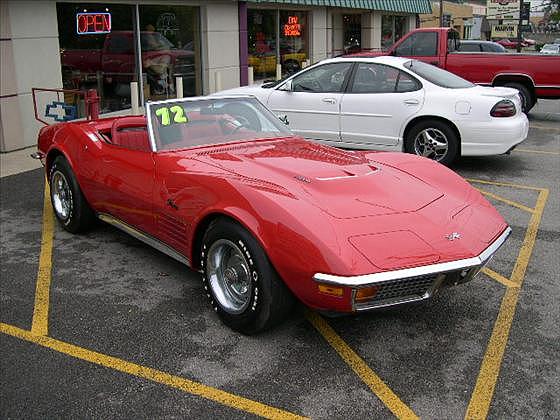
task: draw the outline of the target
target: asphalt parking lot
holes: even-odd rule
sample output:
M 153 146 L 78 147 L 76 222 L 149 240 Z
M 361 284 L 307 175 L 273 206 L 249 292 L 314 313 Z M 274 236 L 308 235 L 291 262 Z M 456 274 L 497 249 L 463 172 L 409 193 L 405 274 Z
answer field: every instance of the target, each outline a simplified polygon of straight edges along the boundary
M 365 418 L 560 418 L 560 310 L 560 262 L 560 101 L 543 101 L 531 114 L 530 137 L 509 156 L 462 159 L 453 167 L 497 207 L 513 228 L 512 236 L 491 262 L 487 269 L 470 283 L 444 291 L 426 304 L 357 316 L 328 319 L 300 308 L 282 326 L 253 338 L 240 335 L 223 326 L 206 301 L 199 276 L 173 260 L 103 223 L 85 235 L 72 236 L 53 223 L 49 205 L 44 208 L 44 181 L 41 169 L 0 179 L 0 242 L 1 246 L 0 311 L 1 418 L 202 418 L 295 417 L 360 419 Z

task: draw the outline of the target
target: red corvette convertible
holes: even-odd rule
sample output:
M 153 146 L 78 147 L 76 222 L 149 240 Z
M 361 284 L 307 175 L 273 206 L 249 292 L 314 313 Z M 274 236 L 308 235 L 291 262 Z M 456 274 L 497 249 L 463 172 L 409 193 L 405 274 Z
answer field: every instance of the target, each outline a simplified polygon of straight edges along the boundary
M 208 298 L 224 323 L 246 334 L 256 333 L 284 319 L 296 298 L 318 311 L 348 313 L 426 300 L 441 288 L 469 281 L 502 245 L 511 231 L 502 217 L 475 189 L 446 167 L 427 159 L 400 153 L 349 152 L 313 143 L 293 135 L 277 118 L 253 97 L 210 97 L 151 102 L 146 105 L 146 117 L 131 116 L 60 123 L 42 128 L 38 137 L 38 154 L 46 168 L 55 215 L 64 228 L 73 233 L 89 228 L 96 217 L 123 230 L 194 269 L 201 271 Z

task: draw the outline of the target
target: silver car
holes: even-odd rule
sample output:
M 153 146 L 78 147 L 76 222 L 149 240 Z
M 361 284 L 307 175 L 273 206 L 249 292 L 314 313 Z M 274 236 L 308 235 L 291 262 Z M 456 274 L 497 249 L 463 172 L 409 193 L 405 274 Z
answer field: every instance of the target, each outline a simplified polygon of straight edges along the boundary
M 560 44 L 545 44 L 542 48 L 540 52 L 543 54 L 560 54 Z

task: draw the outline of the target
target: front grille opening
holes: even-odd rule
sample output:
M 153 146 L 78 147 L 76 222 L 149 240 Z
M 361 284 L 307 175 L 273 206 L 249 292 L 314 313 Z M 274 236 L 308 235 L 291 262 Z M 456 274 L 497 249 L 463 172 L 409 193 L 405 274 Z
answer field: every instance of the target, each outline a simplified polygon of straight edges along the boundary
M 432 296 L 440 287 L 452 285 L 465 282 L 472 278 L 476 268 L 473 268 L 465 270 L 457 270 L 445 273 L 438 273 L 400 279 L 391 280 L 374 284 L 378 289 L 376 295 L 366 301 L 354 299 L 354 305 L 355 309 L 372 309 L 378 307 L 382 307 L 423 300 Z M 356 298 L 357 291 L 353 294 Z
M 415 297 L 420 297 L 427 293 L 427 292 L 433 285 L 438 275 L 431 275 L 412 278 L 394 280 L 382 283 L 379 291 L 372 301 L 382 301 L 388 299 Z

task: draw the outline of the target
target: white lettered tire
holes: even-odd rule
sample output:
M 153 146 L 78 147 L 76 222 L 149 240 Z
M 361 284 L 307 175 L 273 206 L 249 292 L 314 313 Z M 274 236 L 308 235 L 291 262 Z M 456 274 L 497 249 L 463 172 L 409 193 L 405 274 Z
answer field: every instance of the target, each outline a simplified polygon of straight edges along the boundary
M 282 321 L 287 315 L 293 304 L 293 297 L 272 266 L 266 254 L 260 245 L 250 233 L 236 222 L 225 217 L 217 219 L 211 223 L 203 238 L 200 258 L 205 291 L 213 308 L 224 323 L 231 328 L 244 334 L 255 334 L 271 327 Z
M 74 174 L 67 160 L 62 156 L 57 156 L 49 169 L 49 181 L 51 201 L 55 216 L 64 229 L 72 233 L 78 233 L 86 230 L 91 227 L 95 220 L 95 215 L 86 200 L 78 184 Z

